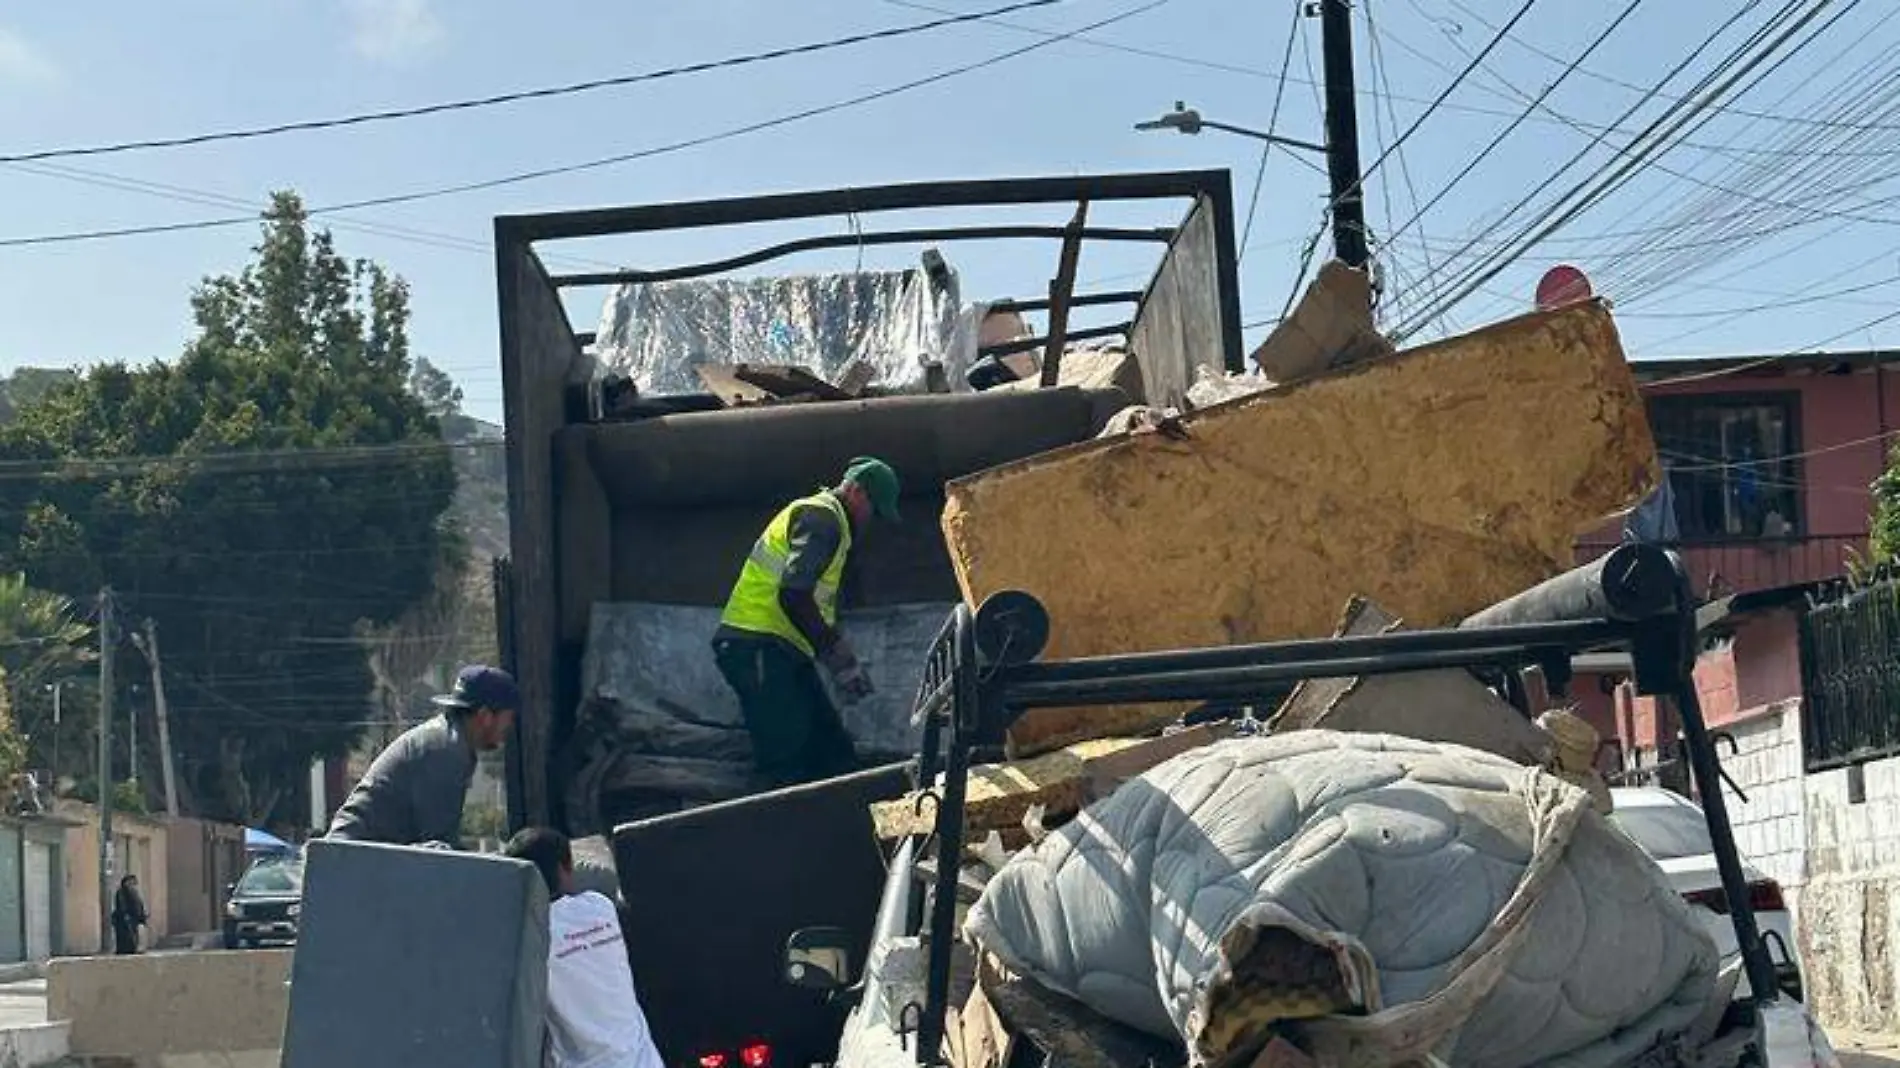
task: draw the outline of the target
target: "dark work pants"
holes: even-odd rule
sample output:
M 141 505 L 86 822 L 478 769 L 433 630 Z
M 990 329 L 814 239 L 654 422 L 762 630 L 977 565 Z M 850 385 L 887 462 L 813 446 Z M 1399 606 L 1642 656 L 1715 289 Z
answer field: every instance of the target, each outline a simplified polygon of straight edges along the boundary
M 737 696 L 753 745 L 755 766 L 762 777 L 774 787 L 818 780 L 858 770 L 855 749 L 811 659 L 775 640 L 720 639 L 714 642 L 715 659 L 722 674 Z

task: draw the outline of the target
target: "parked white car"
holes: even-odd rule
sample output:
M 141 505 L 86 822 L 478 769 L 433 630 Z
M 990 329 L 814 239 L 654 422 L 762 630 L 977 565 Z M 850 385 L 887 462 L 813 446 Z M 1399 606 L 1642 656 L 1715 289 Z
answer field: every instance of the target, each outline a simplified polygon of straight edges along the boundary
M 1611 821 L 1650 855 L 1685 899 L 1696 908 L 1726 962 L 1740 956 L 1705 817 L 1699 806 L 1678 794 L 1658 787 L 1613 788 Z M 1798 1000 L 1803 996 L 1791 916 L 1778 883 L 1743 860 L 1751 904 L 1770 954 L 1782 976 L 1782 989 Z
M 1610 820 L 1650 855 L 1688 902 L 1697 908 L 1711 937 L 1727 962 L 1740 956 L 1705 817 L 1700 807 L 1677 793 L 1654 787 L 1613 788 L 1614 809 Z M 1838 1068 L 1840 1063 L 1825 1032 L 1800 1001 L 1804 994 L 1791 918 L 1779 884 L 1742 859 L 1758 926 L 1775 964 L 1785 997 L 1765 1013 L 1768 1063 L 1774 1068 Z M 1747 978 L 1742 977 L 1740 991 L 1748 991 Z

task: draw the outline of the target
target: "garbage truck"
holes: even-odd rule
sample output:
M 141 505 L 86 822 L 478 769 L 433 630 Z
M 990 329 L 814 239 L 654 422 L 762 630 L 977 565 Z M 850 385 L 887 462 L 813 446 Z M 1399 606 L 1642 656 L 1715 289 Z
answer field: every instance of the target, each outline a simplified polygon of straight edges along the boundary
M 1103 999 L 1092 977 L 1057 974 L 1034 929 L 1071 905 L 1023 886 L 1005 854 L 1061 849 L 1083 820 L 1042 822 L 1033 805 L 980 841 L 962 827 L 979 763 L 1033 779 L 1046 765 L 1011 764 L 1025 718 L 1051 708 L 1085 740 L 1096 723 L 1139 707 L 1147 739 L 1177 759 L 1109 776 L 1122 785 L 1194 765 L 1209 731 L 1229 745 L 1278 744 L 1236 736 L 1300 685 L 1448 668 L 1521 699 L 1514 672 L 1529 662 L 1560 683 L 1572 652 L 1630 648 L 1643 690 L 1675 699 L 1728 895 L 1740 954 L 1718 973 L 1692 936 L 1670 951 L 1679 980 L 1651 1042 L 1625 1050 L 1570 1029 L 1598 1065 L 1761 1062 L 1780 1000 L 1776 967 L 1755 928 L 1688 672 L 1695 646 L 1679 564 L 1636 550 L 1457 620 L 1414 610 L 1441 629 L 1250 642 L 1245 617 L 1263 601 L 1300 595 L 1297 574 L 1250 594 L 1228 582 L 1214 600 L 1151 605 L 1154 616 L 1190 616 L 1177 642 L 1075 650 L 1074 583 L 1008 589 L 970 571 L 968 546 L 945 536 L 946 484 L 1095 447 L 1144 410 L 1162 435 L 1206 432 L 1176 420 L 1196 387 L 1244 372 L 1230 179 L 1221 171 L 904 185 L 503 218 L 495 221 L 512 554 L 495 571 L 502 648 L 528 709 L 507 752 L 510 822 L 566 828 L 618 888 L 635 979 L 665 1061 L 699 1068 L 956 1063 L 960 1068 L 1082 1058 L 1097 1063 L 1426 1063 L 1469 1040 L 1481 1063 L 1507 1063 L 1460 1026 L 1512 972 L 1534 922 L 1480 923 L 1475 958 L 1442 975 L 1458 995 L 1410 1003 L 1378 988 L 1364 952 L 1301 918 L 1246 928 L 1257 945 L 1293 951 L 1172 958 L 1188 982 L 1235 1000 L 1182 1015 Z M 708 655 L 710 635 L 740 559 L 771 513 L 865 453 L 885 457 L 904 477 L 906 524 L 866 538 L 844 579 L 842 627 L 868 662 L 881 694 L 847 717 L 867 770 L 784 790 L 762 790 L 746 776 L 743 730 Z M 1465 536 L 1421 523 L 1422 535 L 1330 499 L 1318 510 L 1359 524 L 1366 544 L 1400 566 L 1515 591 L 1551 573 L 1549 559 L 1487 529 Z M 784 241 L 694 265 L 555 273 L 563 241 L 767 225 L 784 230 Z M 945 249 L 965 240 L 1037 242 L 1056 248 L 1047 295 L 967 302 Z M 901 271 L 729 278 L 735 272 L 815 250 L 921 246 L 918 265 Z M 1145 287 L 1121 292 L 1076 292 L 1076 256 L 1092 244 L 1152 244 L 1159 256 Z M 1085 554 L 1059 510 L 1017 528 L 1007 556 L 1061 567 Z M 866 227 L 864 220 L 932 210 L 997 212 L 1030 204 L 1057 214 L 1049 224 Z M 1424 418 L 1450 418 L 1487 394 L 1447 364 L 1412 383 Z M 1487 772 L 1551 806 L 1542 827 L 1603 844 L 1575 797 L 1494 767 Z M 1248 981 L 1208 984 L 1210 960 L 1274 971 L 1291 961 L 1298 974 L 1263 1025 Z M 1175 204 L 1170 224 L 1146 228 L 1089 225 L 1088 210 L 1110 204 Z M 1048 312 L 1045 336 L 991 336 L 983 327 L 993 312 Z M 1504 517 L 1509 526 L 1603 473 L 1579 470 Z M 1235 556 L 1233 534 L 1201 534 L 1166 551 Z M 577 329 L 567 311 L 586 290 L 604 291 L 597 329 Z M 1137 558 L 1123 561 L 1127 587 L 1173 581 Z M 1085 368 L 1072 343 L 1093 336 L 1122 341 Z M 1400 763 L 1466 760 L 1379 742 Z M 1568 877 L 1564 850 L 1544 849 L 1539 879 Z M 1073 326 L 1089 309 L 1128 309 L 1120 321 Z M 1446 440 L 1413 458 L 1446 462 L 1460 443 Z M 1134 616 L 1123 603 L 1106 608 L 1106 633 Z M 1294 421 L 1277 432 L 1283 445 L 1317 429 Z M 787 226 L 830 219 L 816 236 Z M 1306 585 L 1329 597 L 1345 578 Z
M 1694 691 L 1695 605 L 1679 558 L 1651 546 L 1631 545 L 1445 628 L 1065 660 L 1044 658 L 1050 619 L 1036 598 L 1011 590 L 954 613 L 941 631 L 915 709 L 929 731 L 915 762 L 927 817 L 895 842 L 868 958 L 847 932 L 826 924 L 797 930 L 786 940 L 786 981 L 851 1005 L 836 1064 L 854 1067 L 1248 1063 L 1316 1066 L 1438 1064 L 1756 1065 L 1830 1063 L 1826 1040 L 1790 996 L 1758 930 L 1721 790 L 1719 764 Z M 1328 756 L 1345 735 L 1310 730 L 1217 742 L 1200 769 L 1116 785 L 1108 800 L 1002 869 L 966 858 L 973 753 L 1035 708 L 1244 699 L 1287 681 L 1539 667 L 1563 695 L 1571 656 L 1601 649 L 1630 651 L 1640 691 L 1673 699 L 1683 719 L 1686 762 L 1701 793 L 1740 956 L 1718 968 L 1704 935 L 1649 860 L 1594 814 L 1584 791 L 1560 791 L 1575 818 L 1537 825 L 1537 842 L 1475 915 L 1458 861 L 1427 861 L 1424 881 L 1394 878 L 1434 845 L 1450 856 L 1470 845 L 1453 833 L 1436 842 L 1418 828 L 1436 818 L 1452 829 L 1497 836 L 1507 821 L 1453 799 L 1489 773 L 1516 766 L 1453 746 L 1442 809 L 1425 808 L 1386 781 L 1354 798 L 1351 761 L 1320 761 L 1286 796 L 1311 791 L 1307 819 L 1278 854 L 1244 852 L 1280 816 L 1273 788 L 1222 795 L 1207 771 L 1233 772 L 1250 746 L 1282 749 L 1283 765 Z M 1374 763 L 1397 754 L 1418 787 L 1442 752 L 1382 735 L 1342 743 Z M 1468 927 L 1472 943 L 1433 960 L 1406 1000 L 1381 1002 L 1380 984 L 1402 989 L 1434 936 Z M 1299 870 L 1329 850 L 1354 853 L 1345 883 Z M 1379 830 L 1370 847 L 1338 848 L 1356 819 Z M 1161 1027 L 1142 1027 L 1136 1005 L 1169 997 Z M 1402 863 L 1378 865 L 1397 833 Z M 1239 780 L 1278 766 L 1263 762 L 1232 775 Z
M 854 952 L 867 950 L 887 867 L 867 815 L 870 803 L 904 794 L 919 736 L 909 708 L 937 629 L 961 595 L 937 525 L 947 480 L 1094 438 L 1127 406 L 1181 407 L 1193 384 L 1241 370 L 1243 359 L 1231 178 L 1225 170 L 921 183 L 497 218 L 495 225 L 511 554 L 495 568 L 502 658 L 520 682 L 525 709 L 506 755 L 510 823 L 560 826 L 581 842 L 596 874 L 616 868 L 639 995 L 668 1064 L 728 1068 L 817 1064 L 833 1057 L 846 1008 L 781 982 L 780 958 L 788 932 L 817 923 L 849 931 Z M 841 626 L 867 664 L 879 694 L 846 713 L 866 770 L 834 780 L 771 792 L 749 780 L 746 735 L 709 651 L 718 612 L 752 541 L 778 507 L 830 481 L 862 453 L 888 460 L 903 479 L 903 523 L 870 531 L 853 553 L 842 587 Z M 964 295 L 955 257 L 969 241 L 1045 250 L 1049 285 L 1029 293 Z M 567 249 L 637 263 L 640 237 L 688 235 L 719 249 L 736 240 L 772 243 L 689 265 L 602 269 Z M 915 249 L 903 270 L 793 274 L 784 262 L 817 250 Z M 1089 290 L 1074 279 L 1102 247 L 1148 250 L 1145 285 Z M 1046 314 L 1051 327 L 1038 335 L 985 327 L 1024 314 Z M 1087 212 L 1142 218 L 1154 225 L 1092 225 Z M 601 308 L 598 325 L 569 317 L 572 307 Z

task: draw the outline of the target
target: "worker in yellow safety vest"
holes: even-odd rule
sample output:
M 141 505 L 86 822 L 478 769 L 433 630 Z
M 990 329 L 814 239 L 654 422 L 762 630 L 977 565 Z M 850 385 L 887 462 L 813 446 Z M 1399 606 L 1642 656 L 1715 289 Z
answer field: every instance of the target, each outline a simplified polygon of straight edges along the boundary
M 837 628 L 839 591 L 853 542 L 871 517 L 898 521 L 899 478 L 883 460 L 861 457 L 851 461 L 838 485 L 792 502 L 777 513 L 753 545 L 726 604 L 713 643 L 717 666 L 736 694 L 753 743 L 755 764 L 761 776 L 773 785 L 788 785 L 843 774 L 858 767 L 854 747 L 816 669 L 822 663 L 847 705 L 868 697 L 874 689 L 857 657 Z

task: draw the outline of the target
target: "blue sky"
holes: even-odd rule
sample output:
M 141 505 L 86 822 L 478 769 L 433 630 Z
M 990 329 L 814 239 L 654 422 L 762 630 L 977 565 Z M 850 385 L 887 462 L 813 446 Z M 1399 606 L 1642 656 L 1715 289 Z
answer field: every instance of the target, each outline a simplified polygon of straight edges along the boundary
M 617 166 L 335 217 L 342 250 L 385 262 L 415 287 L 414 348 L 461 380 L 475 415 L 499 416 L 489 227 L 493 215 L 904 180 L 1199 167 L 1231 167 L 1243 205 L 1259 160 L 1257 144 L 1223 134 L 1134 133 L 1132 125 L 1184 99 L 1213 119 L 1266 128 L 1296 0 L 1169 0 L 1113 25 L 958 78 L 812 120 Z M 789 4 L 754 0 L 530 5 L 489 0 L 169 0 L 165 3 L 0 6 L 0 155 L 327 116 L 622 74 L 927 20 L 934 14 L 890 0 Z M 1863 347 L 1891 342 L 1894 323 L 1859 327 L 1885 313 L 1900 264 L 1883 198 L 1900 174 L 1886 56 L 1900 34 L 1886 5 L 1862 5 L 1744 95 L 1624 188 L 1532 250 L 1435 326 L 1465 328 L 1528 308 L 1537 275 L 1559 261 L 1581 265 L 1614 300 L 1632 357 Z M 827 53 L 584 95 L 348 129 L 0 168 L 0 239 L 230 216 L 230 207 L 181 201 L 202 195 L 260 204 L 270 188 L 296 188 L 313 206 L 431 188 L 640 150 L 869 92 L 1045 39 L 1021 29 L 979 23 Z M 188 337 L 188 294 L 201 276 L 242 267 L 256 231 L 246 227 L 0 249 L 0 367 L 170 358 Z M 1425 304 L 1464 240 L 1555 172 L 1732 12 L 1731 4 L 1648 0 L 1502 144 L 1384 253 L 1395 322 Z M 1543 2 L 1368 180 L 1373 232 L 1392 232 L 1437 194 L 1626 5 Z M 1513 0 L 1359 0 L 1362 153 L 1370 165 L 1520 6 Z M 1324 201 L 1324 179 L 1298 158 L 1271 156 L 1242 273 L 1248 320 L 1278 315 Z M 1055 248 L 1016 244 L 951 250 L 969 296 L 1039 294 L 1054 271 Z M 564 247 L 569 257 L 643 265 L 712 258 L 790 231 L 788 227 Z M 1319 141 L 1317 23 L 1303 20 L 1277 127 L 1285 135 Z M 1061 32 L 1143 7 L 1145 0 L 1066 0 L 1007 19 L 1018 26 Z M 1137 284 L 1151 251 L 1086 254 L 1079 275 L 1100 285 Z M 799 269 L 850 268 L 855 254 L 795 260 Z M 1606 139 L 1620 145 L 1664 105 L 1655 103 Z M 1163 217 L 1102 210 L 1101 224 L 1164 222 Z M 596 295 L 573 303 L 578 327 L 592 328 Z M 867 266 L 910 262 L 913 252 L 872 251 Z M 1616 160 L 1600 145 L 1569 179 Z M 1723 38 L 1697 71 L 1739 41 L 1752 22 Z M 1817 105 L 1861 110 L 1817 126 Z M 927 0 L 933 8 L 980 10 L 972 0 Z M 1495 234 L 1457 264 L 1482 261 Z M 1005 218 L 1062 221 L 1047 211 Z

